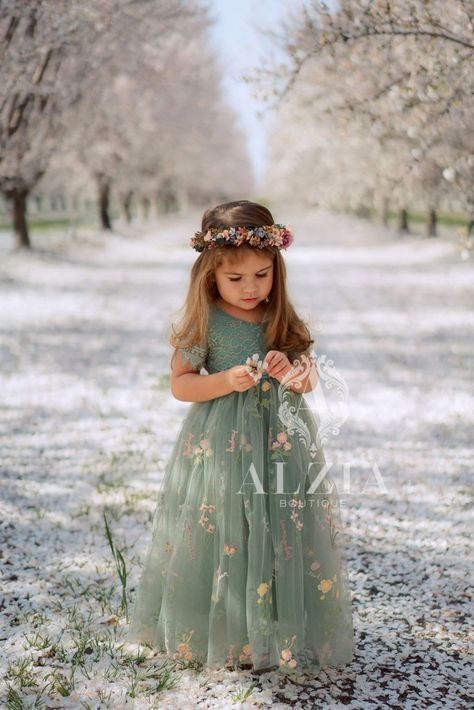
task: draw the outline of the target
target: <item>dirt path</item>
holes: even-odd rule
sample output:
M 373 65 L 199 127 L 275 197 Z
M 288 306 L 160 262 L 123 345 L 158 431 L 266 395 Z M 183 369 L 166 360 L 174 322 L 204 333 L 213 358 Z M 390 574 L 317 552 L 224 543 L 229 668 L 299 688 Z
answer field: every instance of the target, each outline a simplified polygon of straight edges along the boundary
M 156 658 L 138 659 L 119 643 L 122 635 L 121 590 L 104 529 L 103 509 L 128 568 L 127 588 L 132 597 L 148 536 L 156 491 L 177 430 L 189 405 L 174 400 L 169 391 L 167 330 L 180 305 L 195 253 L 185 245 L 200 220 L 168 218 L 148 233 L 84 239 L 72 244 L 56 239 L 32 255 L 2 254 L 0 269 L 1 444 L 0 565 L 3 577 L 1 652 L 10 688 L 10 707 L 26 707 L 39 698 L 55 707 L 167 708 L 224 707 L 345 707 L 462 708 L 470 703 L 467 622 L 472 611 L 471 550 L 473 426 L 473 261 L 462 261 L 454 239 L 399 238 L 378 226 L 327 215 L 293 215 L 296 245 L 286 253 L 291 299 L 313 327 L 316 353 L 330 359 L 346 388 L 347 419 L 324 447 L 340 492 L 347 533 L 347 553 L 354 600 L 357 652 L 352 666 L 284 684 L 273 674 L 253 678 L 249 672 L 209 674 L 184 670 L 176 688 L 148 697 L 159 676 Z

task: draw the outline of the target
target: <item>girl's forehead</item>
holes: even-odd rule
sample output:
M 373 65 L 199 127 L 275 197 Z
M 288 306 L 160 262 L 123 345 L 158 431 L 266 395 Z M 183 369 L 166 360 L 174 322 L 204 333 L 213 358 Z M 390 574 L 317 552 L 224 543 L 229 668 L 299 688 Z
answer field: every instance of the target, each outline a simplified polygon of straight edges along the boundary
M 247 251 L 239 254 L 237 258 L 231 260 L 228 256 L 223 256 L 223 260 L 218 268 L 223 270 L 228 268 L 237 266 L 251 270 L 252 269 L 258 270 L 266 267 L 272 264 L 273 260 L 268 256 L 254 252 Z

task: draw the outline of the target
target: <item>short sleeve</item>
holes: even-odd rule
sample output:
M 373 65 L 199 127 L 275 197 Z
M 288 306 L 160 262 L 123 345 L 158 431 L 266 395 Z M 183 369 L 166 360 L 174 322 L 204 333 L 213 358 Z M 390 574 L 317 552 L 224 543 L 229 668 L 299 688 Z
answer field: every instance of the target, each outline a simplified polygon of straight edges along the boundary
M 308 350 L 303 352 L 290 351 L 287 353 L 288 359 L 289 359 L 292 364 L 296 358 L 297 359 L 301 360 L 301 359 L 303 355 L 309 357 L 310 360 L 314 361 L 313 352 Z
M 207 349 L 199 345 L 193 345 L 186 348 L 180 348 L 178 349 L 181 355 L 185 360 L 189 361 L 193 368 L 199 371 L 203 367 L 204 367 L 207 356 Z

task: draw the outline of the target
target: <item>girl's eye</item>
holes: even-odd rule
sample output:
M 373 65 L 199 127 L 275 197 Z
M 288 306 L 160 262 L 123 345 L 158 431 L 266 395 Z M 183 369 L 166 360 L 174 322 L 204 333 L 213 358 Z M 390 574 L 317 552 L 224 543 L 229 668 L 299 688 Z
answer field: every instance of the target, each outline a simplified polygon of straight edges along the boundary
M 269 274 L 267 273 L 265 274 L 257 274 L 257 277 L 260 278 L 264 278 Z M 239 281 L 241 277 L 236 277 L 238 278 L 229 278 L 230 281 Z

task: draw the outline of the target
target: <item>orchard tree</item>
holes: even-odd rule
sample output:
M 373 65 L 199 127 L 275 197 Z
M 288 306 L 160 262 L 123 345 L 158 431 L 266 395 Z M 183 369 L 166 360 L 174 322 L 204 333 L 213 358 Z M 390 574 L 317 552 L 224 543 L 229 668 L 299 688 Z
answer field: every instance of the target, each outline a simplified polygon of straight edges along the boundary
M 229 190 L 250 180 L 250 163 L 240 144 L 241 135 L 219 89 L 221 69 L 208 49 L 209 8 L 199 0 L 29 0 L 2 0 L 0 4 L 0 191 L 11 205 L 14 232 L 17 246 L 30 247 L 26 215 L 27 199 L 41 179 L 41 189 L 45 190 L 48 167 L 59 152 L 69 168 L 75 161 L 86 167 L 95 184 L 102 227 L 111 228 L 110 203 L 114 188 L 129 219 L 132 194 L 143 202 L 153 200 L 168 208 L 188 195 L 220 190 L 225 178 Z M 64 194 L 76 189 L 75 179 L 65 181 Z M 234 172 L 225 173 L 229 156 L 233 159 Z
M 55 91 L 61 60 L 61 48 L 64 40 L 63 27 L 55 26 L 53 17 L 39 0 L 27 4 L 11 0 L 0 5 L 0 190 L 11 204 L 14 231 L 18 244 L 25 247 L 30 246 L 26 220 L 26 201 L 28 194 L 43 174 L 53 149 L 52 130 L 57 112 L 57 97 Z M 67 3 L 60 3 L 64 12 L 68 14 Z M 51 41 L 55 34 L 56 41 Z
M 158 216 L 162 212 L 185 208 L 189 201 L 207 201 L 208 196 L 222 192 L 223 184 L 229 197 L 237 191 L 247 192 L 253 185 L 249 156 L 242 148 L 244 139 L 236 121 L 235 113 L 226 102 L 221 87 L 222 68 L 209 48 L 208 35 L 210 20 L 207 14 L 190 12 L 173 25 L 170 20 L 164 26 L 163 17 L 147 15 L 145 29 L 137 22 L 134 26 L 125 28 L 128 40 L 118 41 L 117 51 L 110 58 L 111 75 L 99 77 L 74 107 L 69 123 L 70 127 L 65 150 L 73 153 L 98 182 L 103 227 L 109 228 L 108 203 L 113 192 L 125 221 L 130 221 L 132 202 L 144 220 L 153 209 Z M 158 50 L 155 46 L 164 32 L 167 41 Z M 121 39 L 120 22 L 119 27 L 112 36 Z M 104 43 L 109 53 L 112 41 Z M 152 44 L 150 52 L 145 51 L 148 42 Z M 140 53 L 134 49 L 138 44 L 143 49 Z
M 326 142 L 335 182 L 327 172 L 325 189 L 339 197 L 338 180 L 344 182 L 341 172 L 348 160 L 357 168 L 352 190 L 357 194 L 363 181 L 374 203 L 380 204 L 386 215 L 388 195 L 400 212 L 400 228 L 406 228 L 407 208 L 413 197 L 431 213 L 431 223 L 435 222 L 435 210 L 440 199 L 453 201 L 472 218 L 474 212 L 472 123 L 474 76 L 472 72 L 474 3 L 470 0 L 454 0 L 448 4 L 437 0 L 430 2 L 402 0 L 398 3 L 342 0 L 335 12 L 316 0 L 310 1 L 288 19 L 281 33 L 266 31 L 285 53 L 287 60 L 284 65 L 259 68 L 250 79 L 260 87 L 262 98 L 278 110 L 287 102 L 301 110 L 305 134 L 310 146 L 313 131 L 326 131 L 334 137 Z M 368 140 L 372 145 L 369 159 L 356 149 Z M 281 131 L 282 113 L 275 129 Z M 290 112 L 286 112 L 286 120 L 291 122 Z

